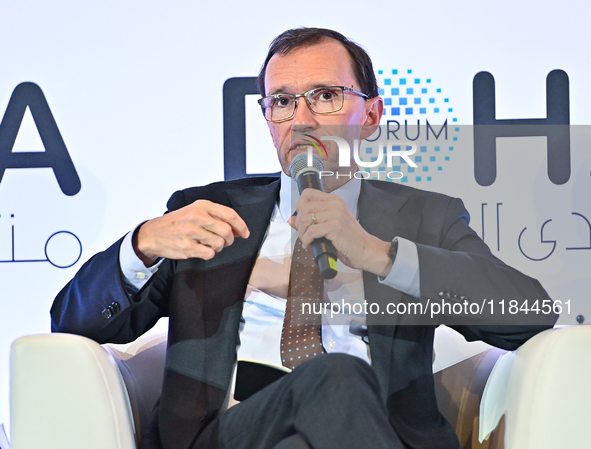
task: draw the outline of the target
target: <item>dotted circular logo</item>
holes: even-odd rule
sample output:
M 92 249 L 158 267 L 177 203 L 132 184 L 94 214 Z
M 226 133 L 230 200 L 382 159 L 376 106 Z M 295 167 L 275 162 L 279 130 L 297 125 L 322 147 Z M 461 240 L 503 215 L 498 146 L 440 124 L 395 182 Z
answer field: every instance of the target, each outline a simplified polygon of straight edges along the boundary
M 378 70 L 377 75 L 380 96 L 384 99 L 384 110 L 381 125 L 388 138 L 387 145 L 392 145 L 395 151 L 404 151 L 411 148 L 404 145 L 396 145 L 396 139 L 416 144 L 416 152 L 409 157 L 418 167 L 412 167 L 401 157 L 395 157 L 391 167 L 387 167 L 386 161 L 374 168 L 365 168 L 367 172 L 374 171 L 387 172 L 392 171 L 400 173 L 400 182 L 418 184 L 433 181 L 444 169 L 446 164 L 453 159 L 454 144 L 458 139 L 460 130 L 452 103 L 445 90 L 429 78 L 425 78 L 413 73 L 413 69 L 393 70 Z M 365 160 L 375 161 L 377 147 L 360 148 L 360 156 Z M 390 177 L 380 177 L 379 179 L 394 180 Z

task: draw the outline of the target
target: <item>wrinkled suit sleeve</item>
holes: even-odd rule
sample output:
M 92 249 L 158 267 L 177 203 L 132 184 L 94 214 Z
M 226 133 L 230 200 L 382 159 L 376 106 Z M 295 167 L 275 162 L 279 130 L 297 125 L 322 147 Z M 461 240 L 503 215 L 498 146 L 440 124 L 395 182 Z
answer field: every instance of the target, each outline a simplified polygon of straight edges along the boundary
M 513 350 L 537 333 L 553 326 L 558 317 L 554 312 L 546 314 L 527 314 L 521 311 L 515 314 L 508 313 L 508 302 L 514 299 L 521 305 L 526 299 L 530 305 L 537 300 L 541 303 L 551 299 L 538 281 L 507 265 L 493 255 L 488 247 L 469 226 L 469 215 L 460 199 L 451 199 L 445 213 L 445 222 L 440 235 L 435 237 L 440 241 L 437 246 L 417 243 L 420 269 L 420 290 L 423 303 L 428 300 L 441 303 L 444 299 L 449 303 L 477 303 L 482 313 L 460 316 L 442 315 L 442 322 L 449 325 L 464 335 L 468 341 L 482 340 L 490 344 L 506 349 Z M 499 302 L 505 301 L 505 312 L 502 316 Z M 495 302 L 492 309 L 489 304 L 491 300 Z

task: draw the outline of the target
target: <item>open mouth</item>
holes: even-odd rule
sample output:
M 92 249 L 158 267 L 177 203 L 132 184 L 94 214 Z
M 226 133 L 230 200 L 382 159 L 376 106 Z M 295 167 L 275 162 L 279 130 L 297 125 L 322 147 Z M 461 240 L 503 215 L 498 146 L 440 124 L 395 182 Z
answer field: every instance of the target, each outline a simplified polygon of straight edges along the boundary
M 292 145 L 290 151 L 301 151 L 299 150 L 307 151 L 308 147 L 309 147 L 313 146 L 309 143 L 297 143 L 296 145 Z
M 328 154 L 327 150 L 325 146 L 320 139 L 308 134 L 303 134 L 306 138 L 301 139 L 294 142 L 291 147 L 290 151 L 292 152 L 298 150 L 307 151 L 309 147 L 312 147 L 312 151 L 318 151 L 320 157 L 324 157 L 328 158 Z

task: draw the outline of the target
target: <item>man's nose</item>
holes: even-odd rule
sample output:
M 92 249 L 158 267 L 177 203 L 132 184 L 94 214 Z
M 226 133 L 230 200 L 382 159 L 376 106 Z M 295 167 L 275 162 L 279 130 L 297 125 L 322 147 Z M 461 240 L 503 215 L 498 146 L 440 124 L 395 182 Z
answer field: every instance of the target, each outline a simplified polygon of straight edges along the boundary
M 308 103 L 305 98 L 299 98 L 297 106 L 292 121 L 292 129 L 302 132 L 303 131 L 308 131 L 316 128 L 318 124 L 317 120 L 317 116 L 312 112 Z

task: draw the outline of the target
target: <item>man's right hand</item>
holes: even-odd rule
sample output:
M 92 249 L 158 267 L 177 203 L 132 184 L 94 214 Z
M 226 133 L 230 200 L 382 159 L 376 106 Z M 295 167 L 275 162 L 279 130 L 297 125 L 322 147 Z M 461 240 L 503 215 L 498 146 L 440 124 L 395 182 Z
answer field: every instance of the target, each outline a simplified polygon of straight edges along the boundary
M 198 200 L 193 203 L 182 208 L 143 223 L 136 231 L 133 237 L 133 248 L 146 267 L 152 266 L 158 258 L 180 259 L 197 258 L 208 260 L 214 257 L 216 253 L 233 243 L 235 237 L 247 238 L 250 234 L 247 225 L 237 213 L 231 208 L 205 200 Z

